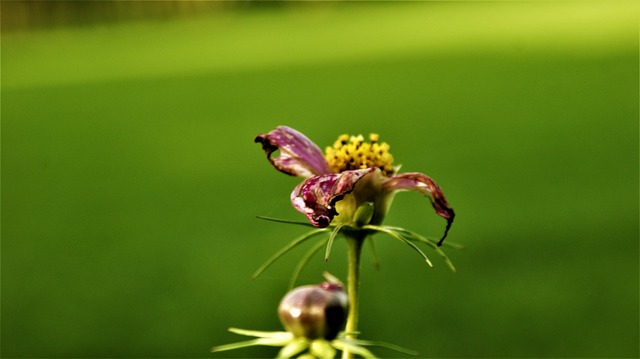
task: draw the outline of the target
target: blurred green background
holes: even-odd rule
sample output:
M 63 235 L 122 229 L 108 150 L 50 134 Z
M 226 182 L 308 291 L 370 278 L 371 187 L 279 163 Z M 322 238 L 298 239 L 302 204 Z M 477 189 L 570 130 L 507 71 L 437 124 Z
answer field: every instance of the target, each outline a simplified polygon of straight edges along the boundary
M 465 251 L 447 250 L 459 271 L 454 274 L 434 255 L 435 268 L 429 270 L 417 254 L 393 239 L 374 236 L 382 267 L 374 269 L 366 252 L 362 270 L 361 326 L 363 338 L 388 341 L 419 351 L 425 357 L 639 357 L 638 6 L 633 2 L 509 2 L 301 3 L 163 2 L 27 3 L 2 1 L 2 357 L 270 357 L 278 350 L 266 346 L 210 355 L 211 346 L 245 339 L 225 331 L 231 326 L 260 330 L 281 330 L 275 310 L 287 287 L 290 273 L 309 243 L 283 258 L 255 282 L 249 278 L 262 261 L 306 229 L 258 220 L 255 215 L 303 219 L 289 204 L 289 193 L 299 180 L 274 171 L 252 138 L 281 124 L 295 127 L 323 147 L 343 133 L 380 133 L 404 171 L 426 172 L 441 185 L 458 215 L 448 239 L 466 245 Z M 437 238 L 445 227 L 424 198 L 410 192 L 398 195 L 385 224 L 401 225 Z M 299 283 L 320 282 L 323 269 L 345 278 L 345 244 L 339 241 L 328 264 L 317 255 Z M 395 357 L 399 354 L 379 348 L 379 356 Z

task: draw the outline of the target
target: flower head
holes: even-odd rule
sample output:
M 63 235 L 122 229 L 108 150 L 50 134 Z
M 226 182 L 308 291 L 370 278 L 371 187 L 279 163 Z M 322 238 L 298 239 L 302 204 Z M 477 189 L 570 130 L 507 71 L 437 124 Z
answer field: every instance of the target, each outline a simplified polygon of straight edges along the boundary
M 447 219 L 446 229 L 438 245 L 443 242 L 453 222 L 455 215 L 439 186 L 427 175 L 415 172 L 397 174 L 397 167 L 393 166 L 393 157 L 389 152 L 390 145 L 380 141 L 378 134 L 371 134 L 367 143 L 362 135 L 354 136 L 342 135 L 323 153 L 318 146 L 301 133 L 287 126 L 280 126 L 266 134 L 259 134 L 254 142 L 261 143 L 268 159 L 276 169 L 287 174 L 304 178 L 303 182 L 296 186 L 291 194 L 292 205 L 307 217 L 312 225 L 319 228 L 324 228 L 330 225 L 334 220 L 341 224 L 355 224 L 357 210 L 365 203 L 373 203 L 373 212 L 367 224 L 376 225 L 381 223 L 396 192 L 404 190 L 412 190 L 429 197 L 437 215 Z
M 392 166 L 394 158 L 389 152 L 390 146 L 386 143 L 378 143 L 379 138 L 379 134 L 370 134 L 369 138 L 370 142 L 365 142 L 363 135 L 353 136 L 342 134 L 334 143 L 332 147 L 326 147 L 325 152 L 325 158 L 332 172 L 337 173 L 343 172 L 349 170 L 365 169 L 375 167 L 379 168 L 385 176 L 391 176 L 396 172 L 396 168 Z

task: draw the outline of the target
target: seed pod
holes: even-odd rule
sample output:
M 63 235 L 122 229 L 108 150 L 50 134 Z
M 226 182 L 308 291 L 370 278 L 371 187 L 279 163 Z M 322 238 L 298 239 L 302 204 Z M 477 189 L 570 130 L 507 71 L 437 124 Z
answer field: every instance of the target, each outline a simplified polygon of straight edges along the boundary
M 328 340 L 334 339 L 343 327 L 347 317 L 348 309 L 348 298 L 342 286 L 334 283 L 325 282 L 318 285 L 311 285 L 299 287 L 286 294 L 279 305 L 278 313 L 283 326 L 296 337 L 303 337 L 312 340 L 322 338 Z

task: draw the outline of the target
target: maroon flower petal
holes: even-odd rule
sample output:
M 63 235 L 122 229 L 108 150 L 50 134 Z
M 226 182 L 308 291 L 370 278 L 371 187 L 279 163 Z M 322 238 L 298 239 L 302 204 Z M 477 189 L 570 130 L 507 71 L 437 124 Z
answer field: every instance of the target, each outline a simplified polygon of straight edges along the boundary
M 335 208 L 335 204 L 347 194 L 353 191 L 357 182 L 366 175 L 375 171 L 376 168 L 363 169 L 347 171 L 336 174 L 327 174 L 311 177 L 307 179 L 296 187 L 291 194 L 291 201 L 294 208 L 306 215 L 309 220 L 315 227 L 324 228 L 330 224 L 334 216 L 338 214 Z
M 421 193 L 430 196 L 432 204 L 437 214 L 447 220 L 447 225 L 444 234 L 437 245 L 441 245 L 446 237 L 451 226 L 454 220 L 455 214 L 453 210 L 449 205 L 440 187 L 429 177 L 421 173 L 414 173 L 405 173 L 396 175 L 391 177 L 384 183 L 383 188 L 386 191 L 413 190 Z
M 291 128 L 284 126 L 280 126 L 266 134 L 259 134 L 255 139 L 255 143 L 261 143 L 267 157 L 274 167 L 280 171 L 293 176 L 308 177 L 330 173 L 331 171 L 324 157 L 323 153 L 318 146 L 301 133 Z M 272 155 L 278 149 L 280 152 L 279 156 L 274 158 Z

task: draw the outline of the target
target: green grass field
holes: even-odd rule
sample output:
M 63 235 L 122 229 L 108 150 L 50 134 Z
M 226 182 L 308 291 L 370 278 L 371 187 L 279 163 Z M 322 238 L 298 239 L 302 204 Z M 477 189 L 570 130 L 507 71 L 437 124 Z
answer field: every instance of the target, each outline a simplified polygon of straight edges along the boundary
M 260 330 L 281 330 L 275 308 L 286 290 L 292 269 L 310 243 L 283 258 L 254 282 L 250 275 L 265 259 L 305 229 L 257 220 L 256 215 L 303 220 L 289 203 L 289 193 L 299 180 L 273 171 L 253 137 L 283 123 L 303 131 L 323 148 L 343 133 L 379 133 L 404 171 L 425 172 L 438 181 L 458 215 L 448 240 L 464 244 L 465 250 L 447 250 L 459 271 L 452 274 L 433 253 L 435 268 L 429 269 L 418 255 L 390 237 L 374 236 L 381 266 L 375 270 L 366 252 L 362 275 L 361 338 L 387 341 L 419 351 L 422 357 L 639 357 L 638 6 L 629 2 L 454 2 L 316 4 L 205 15 L 188 19 L 46 29 L 2 33 L 2 357 L 270 357 L 278 351 L 267 346 L 210 355 L 211 346 L 244 339 L 226 331 L 230 326 Z M 445 227 L 425 199 L 411 192 L 397 196 L 385 223 L 404 226 L 437 238 Z M 300 284 L 320 282 L 323 269 L 345 278 L 346 245 L 339 241 L 328 264 L 318 255 L 303 273 Z M 396 352 L 373 350 L 382 357 L 396 357 Z

